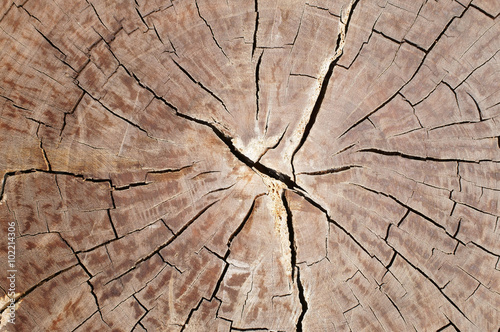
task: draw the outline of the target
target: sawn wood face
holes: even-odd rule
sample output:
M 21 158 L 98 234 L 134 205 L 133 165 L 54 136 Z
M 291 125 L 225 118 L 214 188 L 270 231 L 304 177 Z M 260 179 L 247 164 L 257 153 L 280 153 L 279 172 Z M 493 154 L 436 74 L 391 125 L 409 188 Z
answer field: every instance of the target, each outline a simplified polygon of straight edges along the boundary
M 497 331 L 500 326 L 500 25 L 499 0 L 335 0 L 331 1 L 85 0 L 7 0 L 0 3 L 0 243 L 1 331 Z M 15 242 L 15 265 L 7 242 L 9 237 Z

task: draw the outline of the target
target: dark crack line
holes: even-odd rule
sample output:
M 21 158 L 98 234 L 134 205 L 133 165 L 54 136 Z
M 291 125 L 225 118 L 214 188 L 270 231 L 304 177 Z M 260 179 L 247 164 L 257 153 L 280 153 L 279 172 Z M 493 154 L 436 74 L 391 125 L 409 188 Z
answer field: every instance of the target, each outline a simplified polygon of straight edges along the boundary
M 404 323 L 407 324 L 406 320 L 405 319 L 400 310 L 393 300 L 384 292 L 385 295 L 388 299 L 398 312 Z
M 119 237 L 113 222 L 112 219 L 110 210 L 112 209 L 107 209 L 107 213 L 110 224 L 113 231 L 113 233 L 115 237 L 115 239 L 119 239 Z
M 457 16 L 453 16 L 450 20 L 445 26 L 442 30 L 440 34 L 436 37 L 433 43 L 426 51 L 426 56 L 430 53 L 435 46 L 439 42 L 443 35 L 445 35 L 447 30 L 454 20 L 462 18 L 465 13 L 466 11 L 467 13 L 467 9 L 465 9 Z M 404 41 L 411 45 L 411 42 L 408 42 L 405 38 Z M 420 10 L 424 7 L 422 6 L 419 11 L 420 14 Z M 422 64 L 425 59 L 425 56 L 422 62 Z
M 357 150 L 357 152 L 366 152 L 379 154 L 389 156 L 397 156 L 403 158 L 421 161 L 447 162 L 456 162 L 473 163 L 477 164 L 484 161 L 492 161 L 488 159 L 474 160 L 476 161 L 470 160 L 465 160 L 449 158 L 437 158 L 428 156 L 424 157 L 406 154 L 398 151 L 388 151 L 380 149 L 374 148 L 365 148 Z
M 181 329 L 180 332 L 183 332 L 188 326 L 189 322 L 191 319 L 195 311 L 199 310 L 199 308 L 201 305 L 203 301 L 211 302 L 209 300 L 204 297 L 202 297 L 195 307 L 191 309 L 188 315 L 184 324 L 183 324 Z
M 257 37 L 259 22 L 259 21 L 258 0 L 254 0 L 255 13 L 256 15 L 255 20 L 255 24 L 253 38 L 252 52 L 251 54 L 252 58 L 253 58 L 255 51 L 255 50 L 257 47 Z
M 272 146 L 270 146 L 266 147 L 265 151 L 259 156 L 256 162 L 257 163 L 261 162 L 260 161 L 268 151 L 273 149 L 277 148 L 283 139 L 289 127 L 289 125 L 288 124 L 285 128 L 285 129 L 281 135 L 276 143 Z
M 483 214 L 489 215 L 495 217 L 499 217 L 498 215 L 485 211 L 482 210 L 477 207 L 476 207 L 472 205 L 468 204 L 465 202 L 456 201 L 452 199 L 452 201 L 457 203 L 458 204 L 465 206 Z
M 466 11 L 465 9 L 459 16 L 455 16 L 449 21 L 440 34 L 429 48 L 427 51 L 423 49 L 417 45 L 404 39 L 402 42 L 400 42 L 388 37 L 387 36 L 372 29 L 372 33 L 374 32 L 378 33 L 382 36 L 401 45 L 404 43 L 406 43 L 424 52 L 424 56 L 421 61 L 419 65 L 413 74 L 407 82 L 406 82 L 390 97 L 378 107 L 367 115 L 362 118 L 352 125 L 341 134 L 338 138 L 340 138 L 359 124 L 379 110 L 393 99 L 397 94 L 401 94 L 402 89 L 411 82 L 420 70 L 420 69 L 424 64 L 428 56 L 434 47 L 445 33 L 448 28 L 454 20 L 463 16 Z M 424 98 L 412 105 L 412 107 L 416 105 L 426 98 Z
M 249 167 L 249 168 L 258 170 L 259 172 L 264 174 L 272 178 L 280 181 L 285 184 L 288 188 L 293 190 L 297 189 L 302 191 L 306 191 L 302 188 L 286 174 L 280 172 L 270 168 L 261 163 L 252 161 L 252 160 L 238 150 L 234 145 L 231 138 L 227 136 L 220 130 L 214 125 L 210 123 L 203 120 L 197 119 L 185 114 L 178 112 L 176 108 L 172 106 L 176 112 L 178 116 L 197 123 L 208 127 L 212 129 L 215 134 L 222 140 L 236 158 Z
M 296 279 L 298 291 L 299 300 L 301 304 L 301 308 L 302 310 L 297 322 L 296 329 L 297 332 L 302 332 L 303 330 L 303 326 L 302 326 L 305 315 L 308 310 L 308 304 L 305 298 L 304 292 L 304 288 L 301 281 L 300 274 L 300 270 L 299 266 L 296 266 L 297 272 L 297 277 Z
M 66 57 L 65 53 L 57 46 L 37 28 L 36 27 L 32 27 L 50 44 L 51 47 L 55 49 L 64 57 Z M 72 66 L 71 68 L 73 69 Z
M 141 320 L 151 311 L 145 307 L 137 298 L 134 293 L 132 296 L 140 306 L 141 307 L 142 307 L 145 312 L 144 313 L 137 321 L 131 329 L 130 331 L 133 332 L 136 328 L 137 326 L 141 325 L 142 328 Z
M 392 257 L 391 258 L 390 262 L 385 266 L 388 271 L 389 271 L 392 265 L 393 264 L 398 253 L 394 250 L 393 250 L 394 252 Z M 387 244 L 387 241 L 386 242 Z
M 104 27 L 106 30 L 110 31 L 109 29 L 104 23 L 101 19 L 95 7 L 92 2 L 91 2 L 87 0 L 85 1 L 91 6 L 99 21 Z
M 298 268 L 296 263 L 297 259 L 297 248 L 295 240 L 295 234 L 293 224 L 293 218 L 292 213 L 285 196 L 285 191 L 283 191 L 281 195 L 281 199 L 284 207 L 286 211 L 287 219 L 287 226 L 288 230 L 290 247 L 291 259 L 290 258 L 291 264 L 291 277 L 294 281 L 294 272 L 296 267 Z
M 16 304 L 17 303 L 27 296 L 36 289 L 46 283 L 53 279 L 59 275 L 79 265 L 79 263 L 76 263 L 55 273 L 47 277 L 40 281 L 36 284 L 29 288 L 15 299 Z M 5 310 L 10 302 L 7 302 L 0 310 L 0 315 L 2 315 Z
M 47 168 L 48 171 L 52 171 L 51 163 L 50 162 L 47 156 L 47 154 L 44 148 L 43 149 L 43 144 L 41 140 L 39 146 L 42 151 L 43 157 L 46 164 Z
M 88 317 L 75 327 L 71 332 L 75 332 L 76 331 L 80 328 L 96 314 L 99 312 L 97 310 L 94 312 Z
M 479 117 L 480 121 L 483 121 L 482 112 L 480 107 L 477 101 L 476 100 L 471 94 L 467 92 L 467 93 L 473 101 L 475 105 L 478 112 Z
M 291 164 L 294 181 L 296 180 L 295 170 L 293 162 L 296 154 L 304 144 L 315 122 L 320 109 L 325 97 L 328 86 L 333 73 L 334 68 L 342 56 L 343 53 L 341 53 L 333 59 L 333 60 L 329 65 L 328 69 L 321 83 L 320 91 L 317 97 L 312 110 L 310 116 L 298 145 L 294 150 L 291 157 Z M 359 0 L 355 0 L 352 5 L 351 10 L 346 23 L 345 24 L 345 35 L 347 35 L 348 30 L 352 15 Z M 342 38 L 342 34 L 339 32 L 336 43 L 334 54 L 339 50 Z
M 487 16 L 492 19 L 496 19 L 497 16 L 498 18 L 498 14 L 496 17 L 490 14 L 484 10 L 473 3 L 472 3 L 467 7 L 471 7 L 477 10 L 483 14 Z
M 42 173 L 60 175 L 66 175 L 75 177 L 80 178 L 86 181 L 97 182 L 106 182 L 112 187 L 111 180 L 107 179 L 98 179 L 86 177 L 84 175 L 63 171 L 48 170 L 32 168 L 25 170 L 19 170 L 5 173 L 3 178 L 2 185 L 0 192 L 0 201 L 2 201 L 5 190 L 6 183 L 8 178 L 15 176 L 24 174 L 37 173 Z
M 407 44 L 425 53 L 427 52 L 425 49 L 414 43 L 405 39 L 404 39 L 401 41 L 398 40 L 391 37 L 387 35 L 381 31 L 379 31 L 374 28 L 373 27 L 372 31 L 377 34 L 397 44 L 401 46 L 402 45 L 406 43 Z
M 378 17 L 377 19 L 373 25 L 369 35 L 367 39 L 363 41 L 359 49 L 354 57 L 350 63 L 346 65 L 343 65 L 339 64 L 338 66 L 346 70 L 349 70 L 354 63 L 358 58 L 362 52 L 365 46 L 368 45 L 372 37 L 374 32 L 373 30 L 378 20 Z
M 500 253 L 494 253 L 493 251 L 489 250 L 481 245 L 473 241 L 469 241 L 468 243 L 470 243 L 487 253 L 495 257 L 500 258 Z
M 38 29 L 37 27 L 33 26 L 34 29 L 48 42 L 51 47 L 58 51 L 61 55 L 61 57 L 54 56 L 64 64 L 70 68 L 73 72 L 78 73 L 78 71 L 74 68 L 66 61 L 67 55 L 57 46 L 46 36 L 39 30 Z
M 466 120 L 464 121 L 459 121 L 451 123 L 449 123 L 433 127 L 428 127 L 426 128 L 428 132 L 435 131 L 433 130 L 438 130 L 444 128 L 451 127 L 459 125 L 470 124 L 476 124 L 480 123 L 477 121 L 472 121 Z M 481 139 L 479 138 L 471 138 L 474 139 Z
M 203 197 L 204 197 L 211 194 L 227 190 L 231 189 L 232 187 L 236 185 L 239 180 L 234 183 L 228 186 L 215 189 L 211 190 L 202 196 Z
M 135 182 L 131 183 L 121 186 L 112 185 L 113 190 L 116 191 L 122 191 L 137 187 L 145 186 L 150 184 L 153 182 L 151 181 L 147 181 L 147 178 L 149 174 L 161 174 L 174 173 L 183 171 L 183 170 L 194 166 L 197 162 L 193 162 L 192 164 L 184 166 L 178 168 L 168 169 L 164 169 L 148 171 L 146 174 L 145 180 L 143 181 Z
M 85 91 L 82 90 L 82 92 L 70 111 L 71 112 L 65 113 L 64 112 L 63 122 L 59 135 L 60 136 L 62 136 L 62 133 L 66 126 L 67 122 L 66 118 L 68 114 L 73 114 L 85 95 Z
M 164 43 L 158 32 L 156 27 L 154 23 L 153 24 L 153 29 L 156 35 L 160 42 L 164 45 Z
M 416 210 L 413 208 L 402 202 L 398 199 L 392 195 L 377 191 L 359 184 L 353 183 L 351 184 L 354 185 L 373 193 L 379 194 L 384 196 L 390 198 L 398 204 L 408 209 L 407 213 L 403 218 L 398 224 L 398 226 L 402 223 L 408 213 L 411 212 L 421 217 L 427 221 L 431 224 L 444 231 L 446 235 L 447 235 L 451 238 L 461 242 L 452 235 L 454 234 L 450 234 L 446 228 L 442 225 L 432 219 L 421 212 Z
M 147 28 L 147 29 L 151 29 L 150 28 L 144 19 L 144 18 L 137 7 L 135 7 L 135 9 L 140 18 L 142 22 Z M 160 41 L 162 40 L 159 37 Z M 156 29 L 155 30 L 156 32 Z
M 260 54 L 260 55 L 256 64 L 255 75 L 256 95 L 256 119 L 257 121 L 259 116 L 260 102 L 260 87 L 259 83 L 260 77 L 260 69 L 262 57 L 264 53 L 264 49 Z
M 436 329 L 436 332 L 440 332 L 445 330 L 449 328 L 450 327 L 456 328 L 455 329 L 455 331 L 460 331 L 456 325 L 451 322 L 451 319 L 450 321 L 448 317 L 448 319 L 449 323 L 444 326 L 443 327 L 438 329 L 437 331 Z
M 218 101 L 223 107 L 225 111 L 229 114 L 231 114 L 227 108 L 223 100 L 210 90 L 204 85 L 200 82 L 194 79 L 194 77 L 184 68 L 175 60 L 171 57 L 172 60 L 179 69 L 194 83 L 198 85 L 205 91 Z
M 228 270 L 230 265 L 227 261 L 228 256 L 229 258 L 231 244 L 235 237 L 239 234 L 246 224 L 252 214 L 253 213 L 256 201 L 260 197 L 266 194 L 260 194 L 255 197 L 249 210 L 245 216 L 242 222 L 230 236 L 227 242 L 227 250 L 223 258 L 222 257 L 205 246 L 204 248 L 208 251 L 213 254 L 220 259 L 224 261 L 225 265 L 223 270 L 209 299 L 202 297 L 196 306 L 197 307 L 192 308 L 181 330 L 181 332 L 185 330 L 194 312 L 198 310 L 203 300 L 210 302 L 214 299 L 222 303 L 216 296 L 220 288 Z
M 183 226 L 179 231 L 175 233 L 176 234 L 164 243 L 159 246 L 149 254 L 141 258 L 131 267 L 117 276 L 107 281 L 104 286 L 114 281 L 119 279 L 137 268 L 141 263 L 146 261 L 152 257 L 166 247 L 175 240 L 188 228 L 202 215 L 210 208 L 220 200 L 216 200 L 206 206 L 202 209 L 191 219 L 186 223 Z
M 394 224 L 390 223 L 387 228 L 386 234 L 384 238 L 384 241 L 386 241 L 386 243 L 390 232 L 390 230 L 393 225 Z
M 407 209 L 406 213 L 404 215 L 399 222 L 398 221 L 397 227 L 401 227 L 400 226 L 409 214 L 412 211 L 409 209 Z
M 231 331 L 249 331 L 247 332 L 254 331 L 269 331 L 269 329 L 267 328 L 240 328 L 231 326 Z
M 334 225 L 350 238 L 354 243 L 370 257 L 376 259 L 380 264 L 384 266 L 378 257 L 368 251 L 357 239 L 338 222 L 331 218 L 329 214 L 327 209 L 322 206 L 321 204 L 316 201 L 305 192 L 294 191 L 312 205 L 324 213 L 329 223 Z
M 154 137 L 150 136 L 148 132 L 137 124 L 133 122 L 125 117 L 120 115 L 112 110 L 101 102 L 100 100 L 96 98 L 82 87 L 79 84 L 79 88 L 92 98 L 95 101 L 100 105 L 107 111 L 116 117 L 122 120 L 144 133 L 149 137 L 153 138 Z
M 202 297 L 200 301 L 196 307 L 191 310 L 183 327 L 181 330 L 182 332 L 186 328 L 192 315 L 199 307 L 203 300 L 210 302 L 215 299 L 220 302 L 219 308 L 222 301 L 217 298 L 217 295 L 228 270 L 230 265 L 227 261 L 228 256 L 229 258 L 231 244 L 235 237 L 239 234 L 246 224 L 253 212 L 255 207 L 255 204 L 258 198 L 266 194 L 260 194 L 255 197 L 249 210 L 245 216 L 242 222 L 230 236 L 226 244 L 228 248 L 223 258 L 217 254 L 206 247 L 204 248 L 213 254 L 224 261 L 225 265 L 223 270 L 209 299 Z
M 136 80 L 139 85 L 148 91 L 153 94 L 154 98 L 160 101 L 174 111 L 177 116 L 210 128 L 229 149 L 235 157 L 250 168 L 255 169 L 264 174 L 285 184 L 290 190 L 300 190 L 304 192 L 306 191 L 286 174 L 280 172 L 270 168 L 259 162 L 254 162 L 235 147 L 232 141 L 232 138 L 228 136 L 215 126 L 216 125 L 207 121 L 195 118 L 183 113 L 179 112 L 178 108 L 156 93 L 153 89 L 142 83 L 136 75 L 132 72 L 130 72 L 117 58 L 117 60 L 127 73 Z M 173 59 L 171 60 L 195 83 L 203 87 L 203 85 L 195 80 L 192 76 Z M 141 130 L 147 133 L 142 127 Z M 131 123 L 133 126 L 138 126 L 132 123 Z M 217 100 L 219 98 L 214 95 Z
M 308 74 L 294 73 L 290 73 L 289 76 L 292 77 L 305 77 L 310 78 L 316 80 L 319 78 Z
M 86 267 L 81 261 L 79 257 L 73 248 L 59 232 L 55 232 L 59 235 L 60 238 L 66 245 L 71 251 L 77 260 L 78 264 L 84 271 L 88 276 L 89 278 L 86 282 L 89 286 L 96 305 L 97 311 L 98 311 L 102 321 L 109 327 L 109 325 L 104 319 L 95 290 L 93 285 L 90 281 L 90 280 L 93 276 Z
M 226 54 L 223 49 L 220 45 L 215 37 L 215 35 L 212 28 L 208 22 L 201 14 L 199 6 L 197 0 L 195 0 L 195 3 L 199 17 L 203 20 L 205 24 L 209 29 L 213 40 L 217 46 L 228 60 L 229 60 L 229 58 Z
M 300 172 L 296 174 L 299 175 L 316 175 L 333 174 L 343 172 L 351 169 L 358 168 L 362 168 L 362 166 L 356 165 L 349 165 L 347 166 L 337 167 L 324 170 L 307 172 Z
M 227 247 L 230 248 L 232 242 L 236 237 L 242 230 L 246 224 L 253 212 L 255 207 L 256 201 L 259 197 L 266 195 L 267 194 L 264 193 L 257 195 L 254 199 L 248 211 L 240 225 L 238 226 L 230 236 L 227 242 Z M 229 255 L 228 251 L 225 258 Z
M 409 81 L 404 84 L 392 95 L 391 96 L 372 111 L 367 114 L 353 124 L 339 135 L 337 138 L 338 139 L 342 138 L 345 135 L 351 130 L 357 126 L 365 120 L 367 120 L 369 117 L 377 112 L 389 103 L 397 96 L 407 83 L 411 81 L 411 78 Z M 418 69 L 417 69 L 414 74 L 414 75 L 417 73 Z
M 436 288 L 447 301 L 449 303 L 464 317 L 473 325 L 476 326 L 465 314 L 458 306 L 458 305 L 453 302 L 444 292 L 435 281 L 431 278 L 419 268 L 408 260 L 408 259 L 396 251 L 396 249 L 391 246 L 398 254 L 399 258 L 400 257 L 409 265 L 423 276 L 436 287 Z

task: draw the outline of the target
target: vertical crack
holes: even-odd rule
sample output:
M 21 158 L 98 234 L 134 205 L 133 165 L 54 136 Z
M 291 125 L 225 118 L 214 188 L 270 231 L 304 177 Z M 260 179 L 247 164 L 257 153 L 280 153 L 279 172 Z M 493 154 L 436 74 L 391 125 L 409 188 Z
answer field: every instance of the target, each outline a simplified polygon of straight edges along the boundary
M 221 47 L 216 39 L 213 31 L 212 28 L 208 22 L 201 14 L 199 6 L 197 0 L 195 0 L 195 3 L 199 17 L 203 20 L 205 24 L 209 29 L 211 33 L 212 37 L 214 41 L 217 46 L 228 60 L 229 60 L 228 56 L 227 56 L 222 47 Z
M 253 58 L 257 44 L 257 35 L 259 23 L 259 17 L 258 4 L 258 0 L 255 0 L 254 3 L 256 16 L 255 21 L 255 25 L 253 37 L 252 53 L 252 58 Z
M 94 287 L 90 280 L 93 276 L 81 261 L 79 257 L 73 248 L 63 237 L 58 231 L 57 233 L 61 239 L 68 247 L 71 250 L 77 261 L 79 266 L 81 267 L 88 276 L 89 278 L 86 282 L 89 286 L 91 290 L 91 293 L 93 297 L 98 311 L 102 321 L 109 327 L 109 326 L 105 320 L 104 320 L 103 316 Z
M 82 89 L 82 91 L 79 97 L 76 102 L 68 113 L 64 113 L 63 122 L 59 135 L 60 137 L 62 134 L 62 133 L 66 126 L 67 122 L 66 118 L 68 114 L 73 114 L 78 106 L 82 100 L 85 94 L 85 93 Z
M 92 2 L 91 2 L 87 0 L 85 1 L 91 6 L 99 21 L 109 32 L 109 29 L 104 23 L 101 19 L 95 7 Z
M 319 76 L 317 86 L 318 93 L 311 109 L 305 112 L 298 126 L 295 137 L 291 137 L 293 141 L 298 140 L 298 143 L 289 157 L 294 179 L 296 178 L 293 162 L 295 156 L 306 140 L 315 122 L 325 96 L 327 88 L 335 66 L 343 53 L 343 49 L 345 45 L 345 41 L 346 35 L 352 14 L 359 0 L 351 0 L 348 6 L 343 12 L 339 21 L 339 32 L 334 53 L 322 67 Z M 287 159 L 287 154 L 285 156 Z
M 109 221 L 116 239 L 120 238 L 119 237 L 117 233 L 116 229 L 112 220 L 111 213 L 110 214 L 110 209 L 107 209 L 107 213 Z
M 260 67 L 262 58 L 264 51 L 262 51 L 260 55 L 256 64 L 255 76 L 256 94 L 256 120 L 258 120 L 259 114 L 259 109 L 260 99 L 259 101 L 260 87 L 259 83 L 260 77 Z
M 52 170 L 51 164 L 47 156 L 45 149 L 43 148 L 43 144 L 41 140 L 39 146 L 42 151 L 43 157 L 47 167 L 47 169 L 49 172 L 52 171 Z
M 295 280 L 297 287 L 299 300 L 301 304 L 301 313 L 297 321 L 296 330 L 298 332 L 302 332 L 303 330 L 302 323 L 305 315 L 308 309 L 308 304 L 305 298 L 304 289 L 301 281 L 300 274 L 300 269 L 297 263 L 297 248 L 295 238 L 295 234 L 293 224 L 293 217 L 287 201 L 285 195 L 284 190 L 281 196 L 283 205 L 285 209 L 287 217 L 288 235 L 289 233 L 290 250 L 291 256 L 290 261 L 292 272 L 292 280 Z
M 202 89 L 208 93 L 218 101 L 219 101 L 227 113 L 231 114 L 227 108 L 223 100 L 210 90 L 204 85 L 200 82 L 194 79 L 194 77 L 184 68 L 176 61 L 172 58 L 172 60 L 179 69 L 194 83 L 200 86 Z M 137 79 L 136 77 L 137 81 L 140 81 Z
M 234 239 L 241 231 L 250 217 L 253 212 L 255 206 L 256 200 L 260 197 L 266 195 L 264 194 L 258 194 L 254 199 L 251 206 L 250 207 L 242 222 L 230 236 L 227 242 L 228 251 L 225 256 L 225 260 L 228 257 L 231 244 Z
M 302 323 L 305 315 L 308 309 L 308 304 L 305 298 L 303 285 L 302 284 L 300 276 L 300 269 L 297 265 L 296 267 L 297 271 L 297 276 L 296 280 L 297 284 L 299 299 L 300 302 L 302 307 L 302 311 L 298 319 L 296 327 L 296 331 L 298 332 L 302 332 L 303 328 Z
M 283 191 L 281 195 L 282 203 L 285 209 L 286 213 L 288 232 L 289 237 L 291 258 L 290 257 L 291 268 L 291 272 L 292 280 L 293 280 L 297 257 L 297 249 L 295 241 L 295 236 L 294 232 L 292 214 L 285 196 L 285 191 Z
M 221 257 L 206 247 L 204 248 L 224 261 L 225 265 L 223 270 L 215 286 L 210 299 L 202 297 L 196 306 L 192 308 L 186 319 L 186 320 L 182 327 L 181 332 L 185 330 L 189 323 L 194 313 L 194 312 L 198 310 L 203 300 L 210 302 L 215 299 L 221 303 L 223 303 L 216 296 L 221 286 L 225 276 L 229 268 L 229 264 L 226 259 L 229 257 L 231 244 L 234 239 L 241 231 L 252 214 L 253 213 L 256 201 L 260 197 L 265 194 L 260 194 L 255 197 L 249 210 L 243 219 L 241 223 L 236 229 L 230 236 L 227 242 L 227 250 L 224 256 L 225 257 Z
M 134 331 L 138 325 L 144 328 L 141 323 L 141 320 L 148 314 L 150 310 L 145 307 L 137 298 L 134 293 L 132 296 L 144 311 L 145 311 L 143 315 L 139 318 L 135 325 L 132 327 L 131 331 Z
M 468 95 L 470 96 L 474 103 L 478 112 L 479 117 L 480 121 L 483 121 L 482 112 L 477 101 L 476 100 L 471 94 L 467 92 Z
M 281 197 L 283 204 L 285 208 L 287 219 L 288 232 L 288 236 L 290 243 L 290 263 L 292 271 L 292 281 L 295 280 L 297 287 L 299 299 L 302 309 L 299 317 L 297 321 L 297 332 L 302 332 L 302 322 L 307 311 L 308 307 L 306 299 L 304 293 L 304 287 L 300 278 L 300 269 L 297 263 L 297 245 L 295 241 L 295 232 L 293 226 L 293 216 L 285 196 L 285 191 L 283 190 Z
M 164 45 L 164 43 L 158 32 L 158 31 L 154 23 L 153 24 L 153 29 L 156 35 L 160 42 Z

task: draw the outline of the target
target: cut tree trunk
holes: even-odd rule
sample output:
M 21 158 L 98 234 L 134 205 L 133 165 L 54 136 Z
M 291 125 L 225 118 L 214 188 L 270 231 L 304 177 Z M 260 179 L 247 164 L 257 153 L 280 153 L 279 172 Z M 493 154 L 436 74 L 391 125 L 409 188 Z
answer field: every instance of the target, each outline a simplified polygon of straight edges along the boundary
M 0 3 L 0 123 L 1 317 L 0 330 L 14 331 L 498 331 L 500 321 L 500 0 L 332 0 L 239 1 L 235 0 L 5 0 Z

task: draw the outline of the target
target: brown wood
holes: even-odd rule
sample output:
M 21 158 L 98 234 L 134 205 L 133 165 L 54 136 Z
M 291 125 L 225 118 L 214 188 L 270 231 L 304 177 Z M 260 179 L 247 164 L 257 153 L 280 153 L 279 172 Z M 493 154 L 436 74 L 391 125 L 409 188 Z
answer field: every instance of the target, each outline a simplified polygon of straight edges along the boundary
M 496 0 L 345 0 L 323 1 L 147 0 L 125 1 L 85 0 L 20 0 L 0 2 L 0 220 L 1 331 L 499 331 L 500 323 L 500 2 Z M 16 255 L 12 266 L 7 241 L 14 227 Z M 15 325 L 9 322 L 11 297 L 15 302 Z M 15 273 L 15 288 L 8 277 Z

